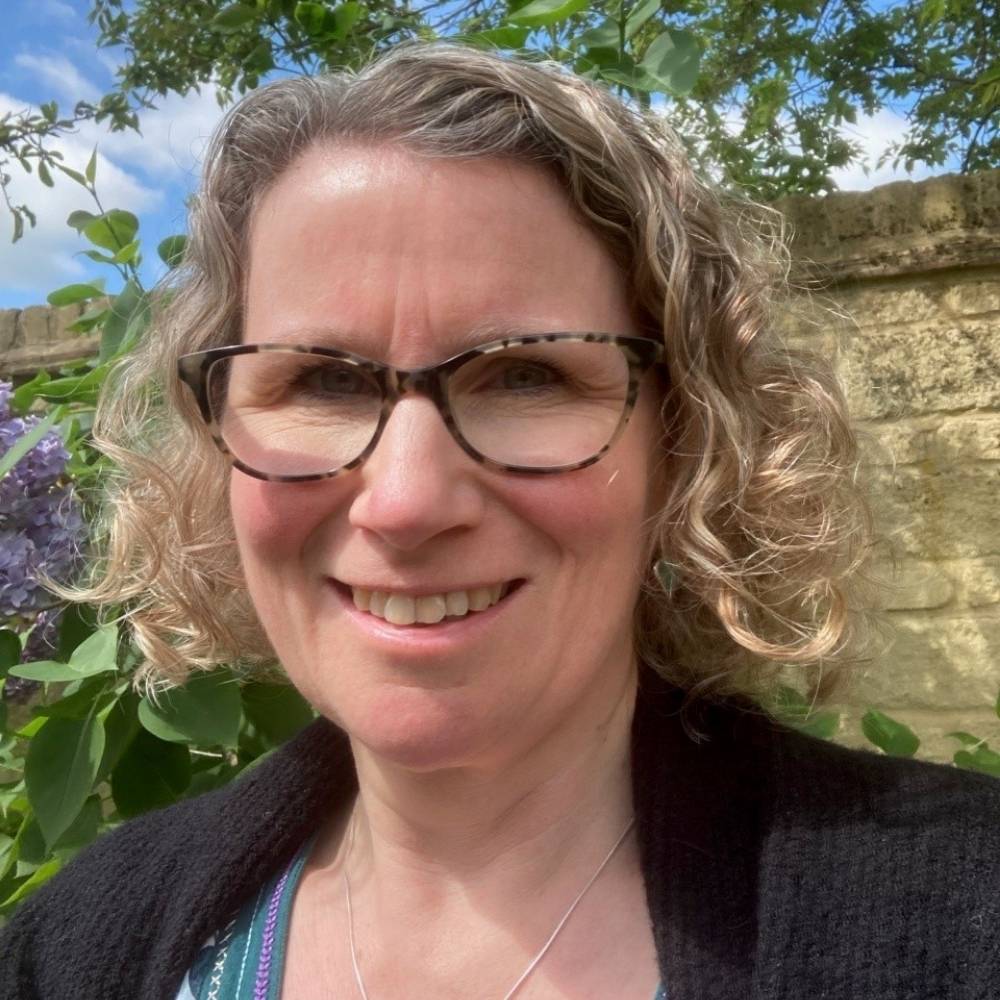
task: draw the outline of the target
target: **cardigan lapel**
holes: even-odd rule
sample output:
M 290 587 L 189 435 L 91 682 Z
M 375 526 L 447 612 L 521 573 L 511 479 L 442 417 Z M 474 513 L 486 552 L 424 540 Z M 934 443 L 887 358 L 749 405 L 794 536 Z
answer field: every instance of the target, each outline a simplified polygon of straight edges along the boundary
M 697 743 L 683 728 L 680 713 L 684 694 L 643 666 L 633 725 L 632 776 L 640 855 L 660 969 L 671 1000 L 746 1000 L 754 996 L 753 977 L 758 934 L 757 915 L 759 865 L 771 795 L 764 779 L 769 725 L 742 705 L 705 707 L 692 721 L 707 739 Z

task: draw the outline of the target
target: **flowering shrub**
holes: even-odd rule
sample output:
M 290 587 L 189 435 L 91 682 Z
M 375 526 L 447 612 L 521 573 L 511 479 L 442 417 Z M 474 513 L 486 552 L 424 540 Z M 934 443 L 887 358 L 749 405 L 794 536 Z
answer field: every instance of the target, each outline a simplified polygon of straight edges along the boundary
M 86 530 L 73 486 L 64 473 L 70 456 L 57 430 L 49 430 L 0 481 L 0 618 L 10 624 L 32 626 L 21 657 L 23 662 L 43 659 L 56 650 L 59 609 L 53 607 L 53 599 L 38 579 L 41 572 L 60 583 L 68 583 L 80 565 Z M 28 432 L 42 422 L 40 416 L 15 417 L 9 408 L 13 384 L 0 381 L 0 458 Z M 10 677 L 3 692 L 7 701 L 22 702 L 40 686 L 39 682 Z

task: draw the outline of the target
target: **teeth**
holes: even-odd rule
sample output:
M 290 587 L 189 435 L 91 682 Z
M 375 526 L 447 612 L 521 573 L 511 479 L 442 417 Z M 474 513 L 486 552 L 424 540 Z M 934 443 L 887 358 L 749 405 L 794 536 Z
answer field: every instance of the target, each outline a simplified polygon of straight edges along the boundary
M 491 602 L 491 589 L 483 587 L 469 591 L 469 607 L 471 611 L 482 611 L 489 607 Z
M 443 594 L 424 597 L 418 597 L 415 602 L 416 620 L 422 623 L 435 624 L 441 621 L 447 613 L 446 598 Z
M 446 606 L 447 614 L 453 616 L 462 616 L 466 615 L 469 609 L 469 603 L 467 591 L 453 591 L 446 594 Z
M 366 611 L 395 625 L 435 624 L 447 617 L 457 618 L 466 616 L 470 612 L 482 611 L 498 602 L 505 592 L 505 584 L 501 583 L 492 586 L 417 597 L 358 588 L 352 588 L 354 604 L 359 610 Z

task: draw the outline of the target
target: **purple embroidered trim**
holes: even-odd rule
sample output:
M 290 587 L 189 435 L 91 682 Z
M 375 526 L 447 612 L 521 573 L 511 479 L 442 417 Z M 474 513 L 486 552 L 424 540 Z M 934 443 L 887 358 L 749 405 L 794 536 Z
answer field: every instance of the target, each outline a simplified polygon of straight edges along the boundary
M 274 940 L 274 932 L 283 891 L 289 876 L 289 870 L 286 870 L 277 884 L 271 898 L 268 908 L 254 990 L 254 1000 L 266 1000 L 268 991 L 272 953 Z

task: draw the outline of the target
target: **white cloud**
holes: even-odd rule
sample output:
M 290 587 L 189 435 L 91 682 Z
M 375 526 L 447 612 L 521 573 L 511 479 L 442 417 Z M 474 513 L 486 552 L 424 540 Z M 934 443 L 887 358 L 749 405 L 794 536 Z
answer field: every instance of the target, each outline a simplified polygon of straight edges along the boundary
M 73 64 L 63 55 L 38 55 L 27 53 L 21 53 L 15 56 L 15 65 L 33 75 L 37 80 L 47 85 L 59 99 L 73 103 L 79 100 L 95 101 L 102 95 L 99 88 L 85 78 Z
M 36 228 L 26 227 L 24 237 L 16 244 L 11 244 L 8 235 L 11 222 L 5 211 L 1 212 L 3 230 L 0 234 L 0 281 L 5 287 L 26 291 L 41 289 L 39 299 L 48 291 L 93 271 L 92 265 L 84 266 L 78 252 L 91 247 L 66 224 L 66 218 L 74 209 L 97 211 L 83 188 L 57 172 L 53 173 L 54 187 L 44 187 L 35 173 L 28 175 L 15 164 L 10 169 L 11 179 L 8 190 L 12 203 L 27 203 L 37 216 Z M 162 192 L 146 186 L 132 174 L 99 152 L 97 168 L 102 202 L 108 207 L 122 208 L 138 214 L 156 210 L 162 203 Z M 62 138 L 50 146 L 62 152 L 66 166 L 83 171 L 93 148 L 80 134 Z M 0 113 L 23 110 L 27 104 L 0 92 Z
M 48 17 L 66 21 L 77 21 L 79 17 L 79 13 L 68 3 L 57 0 L 40 0 L 38 6 L 41 13 Z
M 850 191 L 867 190 L 877 186 L 899 180 L 917 181 L 941 172 L 946 168 L 917 164 L 912 173 L 907 173 L 903 167 L 893 168 L 891 161 L 879 168 L 875 167 L 880 156 L 890 144 L 902 140 L 907 130 L 907 122 L 905 118 L 884 107 L 873 115 L 859 116 L 857 124 L 842 126 L 841 131 L 845 138 L 859 143 L 864 151 L 863 160 L 833 171 L 831 175 L 839 190 Z
M 88 125 L 86 131 L 99 145 L 100 150 L 113 159 L 141 169 L 149 175 L 174 180 L 187 176 L 193 185 L 208 139 L 223 113 L 216 100 L 214 87 L 205 86 L 200 93 L 192 92 L 183 97 L 173 93 L 156 99 L 157 109 L 140 113 L 140 133 L 130 130 L 112 133 L 102 126 Z

